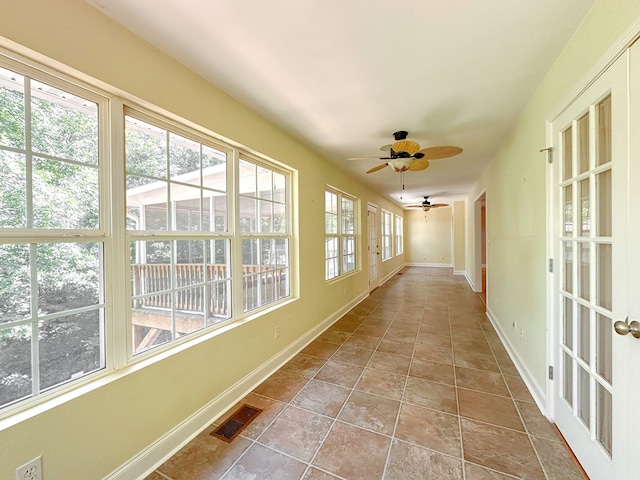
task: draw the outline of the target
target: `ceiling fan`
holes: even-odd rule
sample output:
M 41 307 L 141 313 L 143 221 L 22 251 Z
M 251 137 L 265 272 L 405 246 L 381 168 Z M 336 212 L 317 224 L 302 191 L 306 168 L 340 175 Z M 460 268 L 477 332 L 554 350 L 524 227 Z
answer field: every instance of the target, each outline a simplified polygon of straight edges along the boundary
M 417 205 L 407 205 L 408 208 L 420 208 L 424 211 L 427 212 L 432 209 L 437 208 L 445 207 L 449 206 L 449 204 L 439 203 L 433 204 L 429 201 L 428 196 L 424 196 L 424 200 L 421 204 Z
M 393 134 L 395 140 L 394 144 L 382 146 L 380 150 L 389 151 L 389 156 L 381 157 L 367 157 L 351 158 L 347 160 L 355 160 L 375 158 L 389 161 L 370 169 L 366 172 L 367 174 L 375 172 L 388 166 L 396 172 L 402 173 L 406 171 L 419 171 L 428 168 L 429 164 L 429 160 L 433 160 L 451 157 L 462 153 L 462 148 L 455 146 L 443 146 L 429 147 L 421 149 L 419 144 L 413 140 L 407 139 L 408 131 L 398 131 Z

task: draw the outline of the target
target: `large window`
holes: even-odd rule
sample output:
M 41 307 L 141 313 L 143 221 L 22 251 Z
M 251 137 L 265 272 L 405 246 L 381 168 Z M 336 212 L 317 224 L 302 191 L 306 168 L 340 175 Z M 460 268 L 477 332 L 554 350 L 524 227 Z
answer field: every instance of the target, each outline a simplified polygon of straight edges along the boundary
M 395 255 L 397 256 L 403 254 L 403 217 L 396 215 L 395 218 Z
M 11 70 L 0 68 L 0 407 L 29 398 L 105 367 L 105 303 L 104 299 L 105 217 L 100 200 L 104 167 L 100 152 L 99 132 L 104 101 L 88 92 L 43 78 L 38 81 Z
M 357 239 L 356 208 L 357 202 L 354 197 L 334 189 L 327 187 L 325 191 L 325 279 L 329 280 L 356 270 L 356 252 Z
M 232 317 L 231 288 L 230 236 L 228 232 L 227 181 L 228 153 L 221 147 L 204 143 L 199 137 L 188 136 L 187 132 L 176 132 L 177 127 L 166 128 L 160 120 L 149 121 L 137 111 L 125 116 L 126 186 L 127 223 L 130 251 L 132 307 L 131 313 L 133 352 L 138 353 L 225 320 Z
M 392 247 L 392 243 L 393 227 L 392 223 L 393 215 L 392 213 L 382 209 L 381 229 L 382 235 L 381 239 L 382 243 L 382 257 L 383 261 L 389 259 L 393 256 Z
M 291 171 L 256 154 L 249 154 L 179 122 L 126 105 L 108 94 L 40 73 L 32 78 L 25 73 L 38 71 L 1 57 L 0 78 L 0 409 L 64 388 L 133 360 L 139 353 L 164 350 L 159 347 L 253 313 L 291 296 Z M 128 335 L 110 334 L 127 330 Z
M 242 156 L 240 160 L 239 202 L 240 210 L 239 228 L 242 239 L 242 312 L 247 312 L 290 296 L 290 267 L 289 260 L 290 242 L 288 214 L 288 181 L 285 173 L 248 157 Z

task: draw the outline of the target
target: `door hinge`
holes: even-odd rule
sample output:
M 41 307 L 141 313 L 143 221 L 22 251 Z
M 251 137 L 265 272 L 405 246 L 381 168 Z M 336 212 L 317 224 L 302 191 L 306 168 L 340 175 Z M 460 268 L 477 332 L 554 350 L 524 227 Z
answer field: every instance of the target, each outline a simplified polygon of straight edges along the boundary
M 546 147 L 548 148 L 541 149 L 540 152 L 546 152 L 547 154 L 547 162 L 550 164 L 554 163 L 553 162 L 553 147 Z
M 548 259 L 548 271 L 551 273 L 553 273 L 553 259 Z
M 553 366 L 549 366 L 548 369 L 548 378 L 551 380 L 553 380 Z

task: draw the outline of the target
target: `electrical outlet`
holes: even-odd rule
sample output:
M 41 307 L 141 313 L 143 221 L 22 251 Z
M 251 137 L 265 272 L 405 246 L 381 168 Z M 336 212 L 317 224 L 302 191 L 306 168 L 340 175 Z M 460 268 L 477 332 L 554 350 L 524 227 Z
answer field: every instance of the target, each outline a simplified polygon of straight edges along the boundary
M 520 337 L 521 341 L 524 341 L 524 330 L 522 327 L 520 330 Z
M 41 456 L 39 456 L 21 466 L 16 469 L 16 480 L 43 480 L 41 460 Z
M 280 337 L 280 325 L 276 325 L 275 328 L 274 332 L 274 336 L 276 339 Z

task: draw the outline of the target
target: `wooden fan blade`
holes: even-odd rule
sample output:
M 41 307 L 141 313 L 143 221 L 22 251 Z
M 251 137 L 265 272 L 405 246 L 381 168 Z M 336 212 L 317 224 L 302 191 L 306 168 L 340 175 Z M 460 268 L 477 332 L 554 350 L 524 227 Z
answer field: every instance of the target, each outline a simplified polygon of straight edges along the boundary
M 380 165 L 379 165 L 371 169 L 366 172 L 367 174 L 375 172 L 384 168 L 387 166 L 387 163 L 385 163 Z
M 384 160 L 391 159 L 391 157 L 385 157 L 374 156 L 370 157 L 355 157 L 346 159 L 349 161 L 360 160 L 372 160 L 370 159 Z
M 447 207 L 450 205 L 448 204 L 433 204 L 432 203 L 431 208 Z
M 429 161 L 425 158 L 422 158 L 418 159 L 414 159 L 409 166 L 409 170 L 414 171 L 418 171 L 423 170 L 429 167 Z
M 424 159 L 431 160 L 447 158 L 460 154 L 463 150 L 462 148 L 455 146 L 438 146 L 434 147 L 428 147 L 419 151 L 425 155 Z
M 422 208 L 422 205 L 407 205 L 404 207 L 409 208 Z

